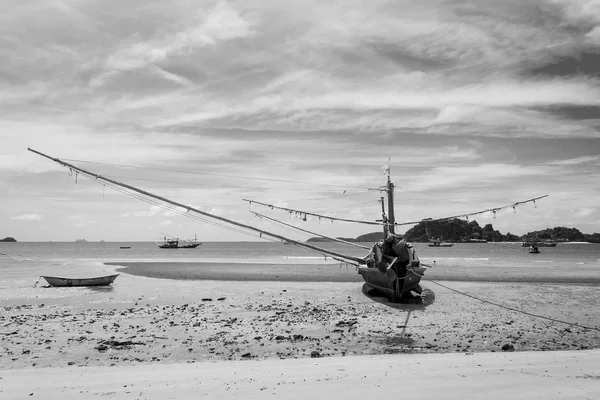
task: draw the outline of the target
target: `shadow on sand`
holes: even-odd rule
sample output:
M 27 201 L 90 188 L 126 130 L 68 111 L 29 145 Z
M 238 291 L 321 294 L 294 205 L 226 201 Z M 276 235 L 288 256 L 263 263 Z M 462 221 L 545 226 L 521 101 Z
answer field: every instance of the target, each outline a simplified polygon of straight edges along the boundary
M 365 296 L 373 301 L 380 303 L 392 308 L 406 311 L 423 309 L 435 302 L 435 293 L 429 289 L 423 289 L 421 296 L 412 298 L 404 299 L 399 303 L 393 303 L 382 293 L 376 289 L 372 288 L 365 283 L 362 288 L 362 292 Z
M 107 293 L 113 291 L 113 286 L 91 286 L 86 288 L 90 290 L 93 292 L 103 293 Z

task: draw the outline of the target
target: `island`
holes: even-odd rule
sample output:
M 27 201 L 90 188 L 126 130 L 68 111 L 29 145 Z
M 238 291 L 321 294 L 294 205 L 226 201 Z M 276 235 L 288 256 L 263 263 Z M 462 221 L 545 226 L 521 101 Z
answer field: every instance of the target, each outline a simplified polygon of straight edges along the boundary
M 600 243 L 600 233 L 585 234 L 575 228 L 558 227 L 529 232 L 523 235 L 516 235 L 509 232 L 504 234 L 495 229 L 491 223 L 481 227 L 475 220 L 469 221 L 453 219 L 443 221 L 423 220 L 400 236 L 411 242 L 427 242 L 436 239 L 452 242 L 465 243 L 508 242 L 515 242 L 535 237 L 539 240 L 550 240 L 558 242 L 581 242 Z M 377 242 L 383 238 L 383 233 L 379 231 L 365 234 L 354 238 L 336 238 L 349 242 Z M 332 239 L 313 237 L 306 242 L 328 242 Z
M 17 242 L 17 240 L 12 237 L 5 237 L 4 239 L 0 239 L 0 242 Z

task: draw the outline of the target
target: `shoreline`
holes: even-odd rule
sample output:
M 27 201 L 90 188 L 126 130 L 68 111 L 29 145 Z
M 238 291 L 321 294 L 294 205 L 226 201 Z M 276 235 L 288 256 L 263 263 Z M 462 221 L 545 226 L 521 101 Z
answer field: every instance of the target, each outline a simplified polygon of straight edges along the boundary
M 258 281 L 293 282 L 363 282 L 362 278 L 356 271 L 354 266 L 341 267 L 337 264 L 297 264 L 201 262 L 177 262 L 108 262 L 104 265 L 115 267 L 116 271 L 136 276 L 151 278 L 179 280 Z M 450 267 L 436 266 L 426 270 L 424 280 L 432 280 L 464 282 L 546 283 L 565 284 L 600 285 L 600 273 L 597 267 L 578 267 L 565 268 L 560 266 L 516 267 Z

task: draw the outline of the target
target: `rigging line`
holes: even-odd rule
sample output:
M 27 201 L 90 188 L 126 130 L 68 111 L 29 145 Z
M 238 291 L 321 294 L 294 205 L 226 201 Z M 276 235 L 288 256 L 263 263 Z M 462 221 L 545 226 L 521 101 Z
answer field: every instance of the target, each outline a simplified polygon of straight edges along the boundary
M 324 235 L 293 226 L 293 225 L 269 217 L 262 214 L 251 211 L 254 214 L 260 218 L 264 218 L 268 220 L 272 221 L 309 234 L 314 235 L 331 240 L 337 242 L 369 250 L 370 248 L 359 244 L 346 241 L 341 239 L 329 237 Z
M 453 216 L 441 218 L 433 219 L 423 219 L 419 221 L 405 222 L 399 223 L 395 223 L 396 226 L 417 224 L 421 222 L 435 222 L 461 218 L 482 214 L 486 213 L 491 212 L 495 214 L 498 211 L 506 209 L 530 202 L 535 202 L 535 201 L 543 198 L 548 197 L 548 195 L 544 195 L 538 197 L 522 201 L 516 202 L 512 204 L 505 206 L 498 207 L 470 213 L 461 214 Z
M 498 207 L 470 213 L 461 214 L 453 216 L 434 219 L 424 219 L 416 221 L 394 223 L 395 226 L 412 225 L 418 224 L 422 222 L 435 222 L 467 217 L 491 212 L 495 214 L 498 211 L 520 205 L 547 197 L 549 195 L 544 195 L 538 197 L 518 202 L 505 206 Z M 308 216 L 308 215 L 333 221 L 340 221 L 365 224 L 370 225 L 377 225 L 379 226 L 385 223 L 367 221 L 353 220 L 328 216 L 284 207 L 281 207 L 261 202 L 255 200 L 241 199 L 251 204 L 254 203 L 273 209 L 278 209 L 297 214 Z M 388 225 L 392 225 L 389 222 Z
M 211 220 L 187 213 L 176 208 L 142 196 L 128 191 L 109 183 L 101 183 L 94 179 L 86 175 L 86 177 L 96 183 L 105 185 L 114 190 L 131 197 L 140 200 L 149 204 L 157 206 L 180 215 L 227 230 L 253 237 L 257 237 L 255 235 L 249 232 L 234 228 L 232 226 L 221 224 Z M 273 241 L 272 239 L 266 239 Z
M 307 216 L 309 215 L 324 219 L 327 219 L 333 221 L 339 221 L 359 223 L 364 224 L 381 226 L 382 223 L 371 221 L 363 221 L 347 219 L 332 217 L 314 213 L 306 212 L 298 210 L 283 207 L 279 207 L 274 205 L 268 204 L 253 200 L 243 199 L 242 200 L 251 203 L 249 204 L 255 203 L 272 209 L 274 208 L 283 210 L 291 213 L 295 213 Z
M 256 237 L 255 235 L 249 232 L 234 228 L 228 225 L 220 224 L 214 221 L 194 215 L 190 215 L 189 213 L 179 210 L 176 208 L 142 196 L 134 193 L 129 192 L 119 187 L 115 186 L 111 184 L 106 185 L 114 190 L 152 205 L 154 205 L 175 213 L 192 219 L 198 221 L 212 225 L 223 229 L 242 234 L 249 236 Z M 272 240 L 271 238 L 266 240 Z
M 61 160 L 67 161 L 91 164 L 102 165 L 117 167 L 141 169 L 165 172 L 173 172 L 178 173 L 199 175 L 221 177 L 256 180 L 263 181 L 299 184 L 330 187 L 349 188 L 366 190 L 369 188 L 358 186 L 315 183 L 294 181 L 268 178 L 263 178 L 242 176 L 218 174 L 180 170 L 173 170 L 160 168 L 144 167 L 122 164 L 115 164 L 74 159 L 64 158 Z
M 515 308 L 507 306 L 487 300 L 471 295 L 449 287 L 442 284 L 438 282 L 424 278 L 428 281 L 452 291 L 470 298 L 502 308 L 515 312 L 521 313 L 527 315 L 538 318 L 577 327 L 584 329 L 600 331 L 600 327 L 591 327 L 585 326 L 578 324 L 560 320 L 535 314 Z
M 28 148 L 28 150 L 45 158 L 47 158 L 61 165 L 99 180 L 109 182 L 146 196 L 154 198 L 159 200 L 205 216 L 211 218 L 233 225 L 258 232 L 262 238 L 263 235 L 295 244 L 301 247 L 307 248 L 320 253 L 324 253 L 361 264 L 365 263 L 364 259 L 335 252 L 331 250 L 321 248 L 284 237 L 280 235 L 270 232 L 223 217 L 217 215 L 202 211 L 193 207 L 177 202 L 121 182 L 115 181 L 98 174 L 93 173 L 57 158 L 54 158 L 38 151 Z
M 120 176 L 109 175 L 105 175 L 106 177 L 118 179 L 123 179 L 139 181 L 144 181 L 161 183 L 176 184 L 196 186 L 209 187 L 215 188 L 250 189 L 257 189 L 262 190 L 269 189 L 297 191 L 306 191 L 306 189 L 296 188 L 278 188 L 243 186 L 221 185 L 215 185 L 198 183 L 188 182 L 169 181 L 152 179 L 142 178 L 136 178 Z

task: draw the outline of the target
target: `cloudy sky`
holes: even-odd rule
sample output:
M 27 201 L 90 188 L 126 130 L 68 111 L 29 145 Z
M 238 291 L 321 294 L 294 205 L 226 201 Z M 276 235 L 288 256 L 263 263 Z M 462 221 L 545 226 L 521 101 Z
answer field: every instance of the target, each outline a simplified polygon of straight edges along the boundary
M 256 240 L 256 235 L 247 236 L 186 217 L 127 196 L 75 174 L 26 150 L 30 147 L 116 179 L 223 216 L 280 232 L 284 231 L 251 215 L 243 197 L 339 217 L 373 220 L 380 217 L 379 192 L 366 190 L 385 184 L 381 168 L 390 156 L 399 221 L 433 218 L 486 209 L 546 194 L 547 199 L 512 210 L 476 217 L 481 225 L 492 222 L 499 231 L 519 234 L 555 226 L 575 227 L 586 233 L 600 232 L 600 0 L 549 0 L 297 1 L 183 1 L 125 0 L 112 4 L 97 0 L 0 1 L 0 237 L 13 236 L 21 241 L 124 240 L 153 240 L 165 233 L 204 240 Z M 308 229 L 336 236 L 352 236 L 371 231 L 374 227 L 300 219 L 254 206 L 254 210 Z

